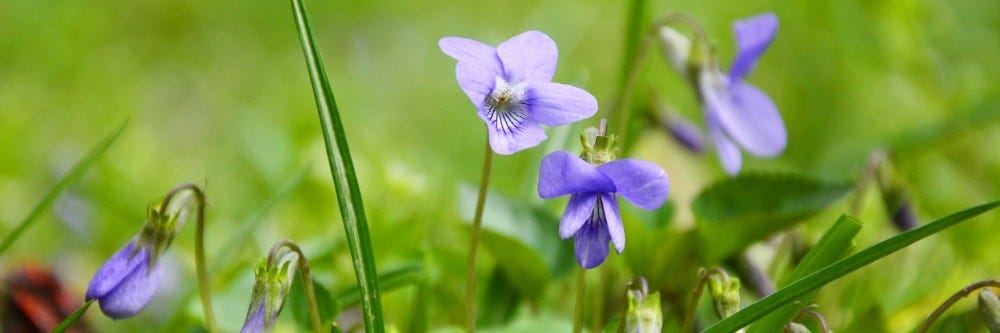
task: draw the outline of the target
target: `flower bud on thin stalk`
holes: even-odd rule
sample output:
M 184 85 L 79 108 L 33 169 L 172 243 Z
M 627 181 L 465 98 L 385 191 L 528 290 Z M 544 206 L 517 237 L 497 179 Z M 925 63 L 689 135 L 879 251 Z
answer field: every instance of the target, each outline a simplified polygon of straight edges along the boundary
M 948 309 L 956 302 L 979 289 L 990 288 L 1000 288 L 1000 281 L 994 279 L 990 279 L 973 283 L 959 290 L 946 300 L 937 308 L 928 317 L 919 327 L 915 332 L 920 333 L 928 332 L 933 323 Z M 995 294 L 991 299 L 992 290 L 986 289 L 990 291 L 985 291 L 979 295 L 979 309 L 984 318 L 989 329 L 995 333 L 1000 331 L 1000 325 L 996 325 L 1000 320 L 1000 300 L 996 300 Z
M 627 295 L 628 300 L 627 311 L 625 315 L 624 324 L 625 332 L 632 333 L 661 333 L 663 317 L 661 308 L 659 291 L 650 294 L 648 290 L 648 285 L 645 279 L 641 277 L 638 278 L 639 286 L 630 286 Z
M 286 300 L 292 284 L 295 269 L 299 269 L 304 288 L 311 322 L 314 332 L 323 332 L 310 271 L 307 260 L 299 247 L 293 242 L 289 240 L 282 240 L 275 243 L 272 247 L 265 262 L 259 263 L 254 269 L 255 281 L 252 291 L 250 303 L 241 333 L 250 333 L 271 332 Z
M 821 333 L 828 333 L 829 329 L 825 319 L 821 314 L 814 310 L 816 308 L 815 304 L 804 309 L 790 322 L 785 327 L 785 332 L 810 332 L 807 327 L 799 322 L 803 321 L 807 317 L 813 318 L 819 326 Z
M 192 205 L 196 215 L 196 241 L 195 245 L 196 267 L 206 325 L 210 332 L 217 332 L 212 309 L 203 247 L 205 217 L 204 212 L 206 202 L 204 193 L 197 185 L 186 183 L 173 188 L 158 205 L 147 208 L 147 217 L 142 230 L 100 267 L 89 283 L 86 295 L 86 301 L 97 301 L 103 313 L 113 319 L 123 319 L 136 315 L 147 306 L 158 288 L 162 278 L 162 268 L 159 261 L 160 256 L 168 249 L 174 237 L 179 231 L 191 213 Z
M 886 155 L 875 172 L 875 176 L 878 184 L 887 215 L 891 220 L 894 225 L 900 232 L 907 231 L 916 227 L 919 225 L 919 221 L 914 210 L 907 188 L 908 188 L 903 178 L 898 176 L 890 157 Z
M 684 333 L 691 332 L 698 301 L 701 295 L 703 287 L 707 285 L 717 313 L 722 320 L 740 310 L 740 282 L 738 278 L 731 277 L 721 268 L 716 267 L 709 269 L 700 269 L 698 282 L 696 284 L 688 301 L 687 308 L 687 314 L 684 319 L 681 332 Z

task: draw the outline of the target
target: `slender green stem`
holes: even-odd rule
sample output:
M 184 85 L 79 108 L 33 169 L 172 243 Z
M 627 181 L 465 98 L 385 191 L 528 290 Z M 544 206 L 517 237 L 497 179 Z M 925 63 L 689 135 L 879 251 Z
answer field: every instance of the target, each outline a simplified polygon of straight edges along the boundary
M 315 332 L 324 332 L 323 327 L 321 323 L 318 303 L 315 294 L 313 282 L 311 276 L 311 272 L 308 264 L 308 260 L 297 244 L 290 240 L 285 239 L 277 242 L 273 245 L 269 253 L 268 260 L 268 267 L 273 266 L 278 252 L 282 247 L 286 248 L 298 255 L 298 268 L 300 272 L 304 287 L 309 313 L 311 323 Z
M 71 327 L 77 321 L 82 317 L 93 303 L 96 302 L 96 298 L 86 302 L 79 308 L 72 313 L 63 321 L 59 325 L 53 329 L 50 333 L 62 333 Z
M 582 332 L 583 328 L 586 283 L 585 274 L 587 270 L 581 267 L 578 271 L 576 287 L 576 296 L 574 312 L 573 332 L 578 333 Z
M 726 277 L 725 280 L 728 280 L 728 274 L 723 270 L 717 267 L 714 267 L 707 270 L 703 269 L 699 271 L 699 278 L 694 289 L 693 289 L 687 304 L 687 311 L 682 326 L 681 333 L 687 333 L 692 331 L 692 327 L 697 308 L 697 305 L 705 285 L 708 281 L 709 275 L 718 274 Z
M 923 333 L 927 332 L 933 323 L 947 310 L 955 303 L 975 291 L 983 288 L 990 287 L 1000 288 L 1000 281 L 992 279 L 974 283 L 967 286 L 958 291 L 950 297 L 935 310 L 921 325 L 914 333 Z
M 361 301 L 363 318 L 366 332 L 385 332 L 374 252 L 369 234 L 368 225 L 361 194 L 347 141 L 343 123 L 340 118 L 334 95 L 314 40 L 302 0 L 291 0 L 293 14 L 311 81 L 324 140 L 332 179 L 337 193 L 339 208 L 356 276 L 362 295 Z
M 184 191 L 189 191 L 194 195 L 196 204 L 196 220 L 195 253 L 196 273 L 198 281 L 200 296 L 205 318 L 206 325 L 209 331 L 213 333 L 218 332 L 211 301 L 210 284 L 208 277 L 206 266 L 206 258 L 204 252 L 205 207 L 206 203 L 204 192 L 198 186 L 191 183 L 184 183 L 173 188 L 165 197 L 161 204 L 159 212 L 166 214 L 168 207 L 175 196 Z
M 98 160 L 116 140 L 122 132 L 129 121 L 126 120 L 103 139 L 99 143 L 71 168 L 69 172 L 54 185 L 32 209 L 26 218 L 20 221 L 17 226 L 6 235 L 0 245 L 0 254 L 4 253 L 20 236 L 55 200 L 66 188 L 76 180 Z
M 487 138 L 485 149 L 484 161 L 475 212 L 472 224 L 468 262 L 466 297 L 466 316 L 467 332 L 476 332 L 476 316 L 475 312 L 476 298 L 476 272 L 478 245 L 483 213 L 490 179 L 493 152 L 490 146 Z

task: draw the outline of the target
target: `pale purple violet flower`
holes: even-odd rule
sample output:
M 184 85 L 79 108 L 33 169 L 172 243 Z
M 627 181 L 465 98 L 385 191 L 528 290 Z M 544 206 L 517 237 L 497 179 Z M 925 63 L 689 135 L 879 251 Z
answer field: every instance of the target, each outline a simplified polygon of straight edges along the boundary
M 124 319 L 135 315 L 141 311 L 149 302 L 158 288 L 162 279 L 163 273 L 159 261 L 150 266 L 151 252 L 150 247 L 142 246 L 134 250 L 138 240 L 133 239 L 103 264 L 97 271 L 89 283 L 85 296 L 87 301 L 96 300 L 99 304 L 101 311 L 107 316 L 114 319 Z
M 775 105 L 767 95 L 743 80 L 754 68 L 758 60 L 774 38 L 778 27 L 778 19 L 774 13 L 766 13 L 735 22 L 733 26 L 736 37 L 738 52 L 728 75 L 723 74 L 716 65 L 705 67 L 699 75 L 699 87 L 706 115 L 706 123 L 724 168 L 730 175 L 739 172 L 743 160 L 739 147 L 754 155 L 764 157 L 775 157 L 785 149 L 787 142 L 787 133 L 782 119 Z
M 490 146 L 495 153 L 506 155 L 537 145 L 547 137 L 540 125 L 555 126 L 571 123 L 587 118 L 596 113 L 598 107 L 596 99 L 587 91 L 573 86 L 551 82 L 556 68 L 558 53 L 556 44 L 549 36 L 537 31 L 527 31 L 493 47 L 474 40 L 457 37 L 444 37 L 438 43 L 444 53 L 457 60 L 456 75 L 459 84 L 478 110 L 478 115 L 487 124 Z
M 651 162 L 633 159 L 621 159 L 595 166 L 572 154 L 564 151 L 556 151 L 543 158 L 541 162 L 538 189 L 539 196 L 546 199 L 569 194 L 570 198 L 559 227 L 559 234 L 562 239 L 574 238 L 574 248 L 578 263 L 585 269 L 598 267 L 608 256 L 608 242 L 612 243 L 619 254 L 625 249 L 625 235 L 620 216 L 617 194 L 643 209 L 652 210 L 661 206 L 666 200 L 669 190 L 669 179 L 667 173 L 659 166 Z

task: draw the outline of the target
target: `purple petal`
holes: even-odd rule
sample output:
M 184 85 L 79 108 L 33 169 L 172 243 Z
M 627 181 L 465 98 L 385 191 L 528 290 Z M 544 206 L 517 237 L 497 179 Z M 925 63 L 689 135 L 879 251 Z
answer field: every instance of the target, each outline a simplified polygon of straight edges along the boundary
M 603 219 L 590 221 L 580 228 L 574 236 L 574 251 L 579 264 L 586 269 L 597 267 L 605 260 L 609 252 L 608 248 L 608 244 L 611 239 L 607 226 Z
M 268 331 L 265 322 L 265 307 L 263 302 L 256 303 L 256 309 L 252 310 L 253 312 L 247 317 L 243 326 L 240 333 L 258 333 Z
M 751 72 L 759 59 L 775 37 L 779 24 L 777 16 L 773 13 L 764 13 L 734 23 L 733 27 L 737 42 L 738 51 L 730 70 L 730 80 L 735 81 L 743 78 Z
M 787 142 L 787 132 L 780 114 L 771 99 L 764 93 L 758 89 L 742 81 L 736 81 L 731 86 L 730 91 L 737 113 L 719 115 L 728 133 L 742 146 L 749 152 L 755 155 L 763 157 L 775 157 L 785 149 Z
M 555 72 L 558 56 L 557 44 L 548 36 L 538 31 L 527 31 L 499 44 L 496 51 L 504 69 L 507 80 L 514 83 L 530 81 L 537 81 L 550 82 Z
M 704 150 L 704 141 L 703 134 L 699 128 L 689 121 L 679 116 L 671 116 L 664 124 L 665 127 L 670 135 L 684 148 L 695 154 L 701 154 Z
M 134 238 L 109 258 L 95 273 L 89 283 L 85 298 L 89 300 L 102 298 L 120 284 L 122 280 L 132 272 L 145 261 L 141 258 L 147 251 L 140 251 L 130 260 L 129 260 L 136 242 Z
M 562 239 L 567 239 L 575 234 L 591 216 L 595 207 L 598 196 L 594 193 L 572 194 L 565 210 L 559 226 L 559 234 Z
M 596 98 L 585 90 L 569 85 L 547 82 L 529 82 L 526 91 L 525 104 L 534 119 L 543 125 L 556 126 L 574 122 L 591 117 L 596 113 L 598 106 Z
M 713 113 L 718 125 L 725 132 L 727 136 L 754 155 L 769 157 L 777 155 L 784 149 L 787 137 L 782 119 L 773 103 L 767 96 L 755 88 L 741 81 L 729 83 L 726 77 L 716 70 L 707 69 L 702 71 L 699 82 L 705 106 L 709 113 Z
M 611 180 L 592 165 L 565 151 L 555 151 L 544 157 L 540 164 L 538 190 L 539 196 L 546 199 L 569 194 L 605 192 L 615 192 L 615 187 Z
M 446 37 L 439 40 L 439 46 L 444 53 L 450 56 L 459 62 L 472 62 L 492 73 L 499 75 L 503 73 L 503 68 L 497 55 L 496 49 L 492 46 L 470 39 L 458 37 Z
M 726 135 L 723 131 L 715 118 L 713 113 L 707 111 L 706 115 L 707 119 L 706 123 L 711 137 L 715 146 L 719 157 L 724 169 L 729 175 L 734 175 L 740 171 L 742 159 L 741 154 L 738 148 Z
M 612 242 L 616 250 L 619 254 L 624 250 L 625 244 L 625 233 L 621 219 L 617 197 L 611 193 L 601 193 L 600 195 L 608 231 Z
M 669 178 L 666 172 L 658 165 L 651 162 L 633 159 L 622 159 L 609 162 L 598 166 L 598 170 L 612 180 L 619 195 L 636 205 L 647 210 L 652 210 L 660 207 L 666 201 L 669 191 Z
M 524 149 L 530 148 L 536 146 L 547 138 L 547 137 L 539 124 L 530 119 L 523 119 L 513 130 L 507 131 L 496 128 L 483 112 L 479 112 L 480 118 L 482 118 L 487 125 L 490 145 L 493 151 L 502 155 L 509 155 Z
M 486 98 L 493 90 L 498 74 L 493 73 L 479 62 L 469 61 L 467 62 L 459 62 L 456 66 L 456 77 L 459 85 L 477 108 L 478 109 L 482 108 L 486 100 Z

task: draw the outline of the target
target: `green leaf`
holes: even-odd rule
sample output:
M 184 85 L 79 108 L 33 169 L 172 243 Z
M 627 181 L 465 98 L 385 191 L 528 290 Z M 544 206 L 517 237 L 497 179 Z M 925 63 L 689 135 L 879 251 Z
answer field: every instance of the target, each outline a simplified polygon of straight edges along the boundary
M 0 244 L 0 255 L 2 255 L 20 236 L 55 200 L 67 187 L 81 177 L 107 150 L 117 139 L 123 131 L 129 120 L 125 120 L 114 130 L 103 139 L 80 160 L 73 166 L 67 174 L 60 179 L 55 184 L 32 209 L 30 213 L 12 230 L 8 234 Z
M 379 283 L 382 291 L 387 292 L 407 286 L 421 284 L 425 279 L 425 271 L 423 265 L 419 263 L 413 263 L 383 272 L 379 277 Z M 353 306 L 360 302 L 360 292 L 359 287 L 355 285 L 338 292 L 335 298 L 337 305 L 341 308 L 345 308 Z
M 302 0 L 291 0 L 293 14 L 303 50 L 314 93 L 332 178 L 335 186 L 343 224 L 354 267 L 357 282 L 361 290 L 361 304 L 365 327 L 368 332 L 385 332 L 374 254 L 368 229 L 362 198 L 344 129 L 330 84 L 314 40 Z
M 846 256 L 853 247 L 853 239 L 862 228 L 862 224 L 854 218 L 843 214 L 824 235 L 793 271 L 785 278 L 780 281 L 778 287 L 782 287 L 820 269 L 829 264 Z M 787 304 L 766 316 L 749 328 L 748 333 L 765 332 L 778 332 L 800 312 L 802 308 L 812 303 L 816 290 Z
M 745 172 L 735 177 L 724 179 L 703 191 L 692 203 L 692 209 L 699 222 L 697 232 L 703 257 L 708 262 L 717 262 L 774 233 L 787 228 L 834 203 L 852 189 L 852 184 L 825 181 L 798 174 L 788 173 L 777 174 Z
M 489 192 L 485 206 L 481 236 L 481 244 L 497 259 L 497 264 L 510 282 L 521 295 L 529 299 L 536 299 L 541 296 L 549 282 L 553 278 L 569 272 L 575 265 L 571 242 L 561 240 L 557 232 L 558 220 L 544 210 L 518 200 L 513 200 L 495 192 Z M 475 190 L 467 186 L 459 188 L 460 207 L 464 208 L 463 214 L 468 217 L 472 216 L 471 208 L 474 207 Z
M 60 333 L 64 332 L 71 327 L 77 321 L 83 316 L 92 304 L 96 302 L 96 300 L 90 300 L 85 303 L 79 308 L 71 314 L 55 328 L 49 333 Z
M 293 287 L 289 292 L 287 304 L 290 309 L 291 314 L 298 327 L 306 331 L 313 329 L 309 315 L 308 303 L 306 297 L 304 283 L 299 275 L 299 282 L 297 287 Z M 314 279 L 313 286 L 319 312 L 320 321 L 324 326 L 328 325 L 334 321 L 340 310 L 337 303 L 325 287 Z
M 964 210 L 885 240 L 809 275 L 748 306 L 740 311 L 708 328 L 704 333 L 717 333 L 734 332 L 786 304 L 843 276 L 897 251 L 913 243 L 952 226 L 1000 206 L 1000 200 Z

